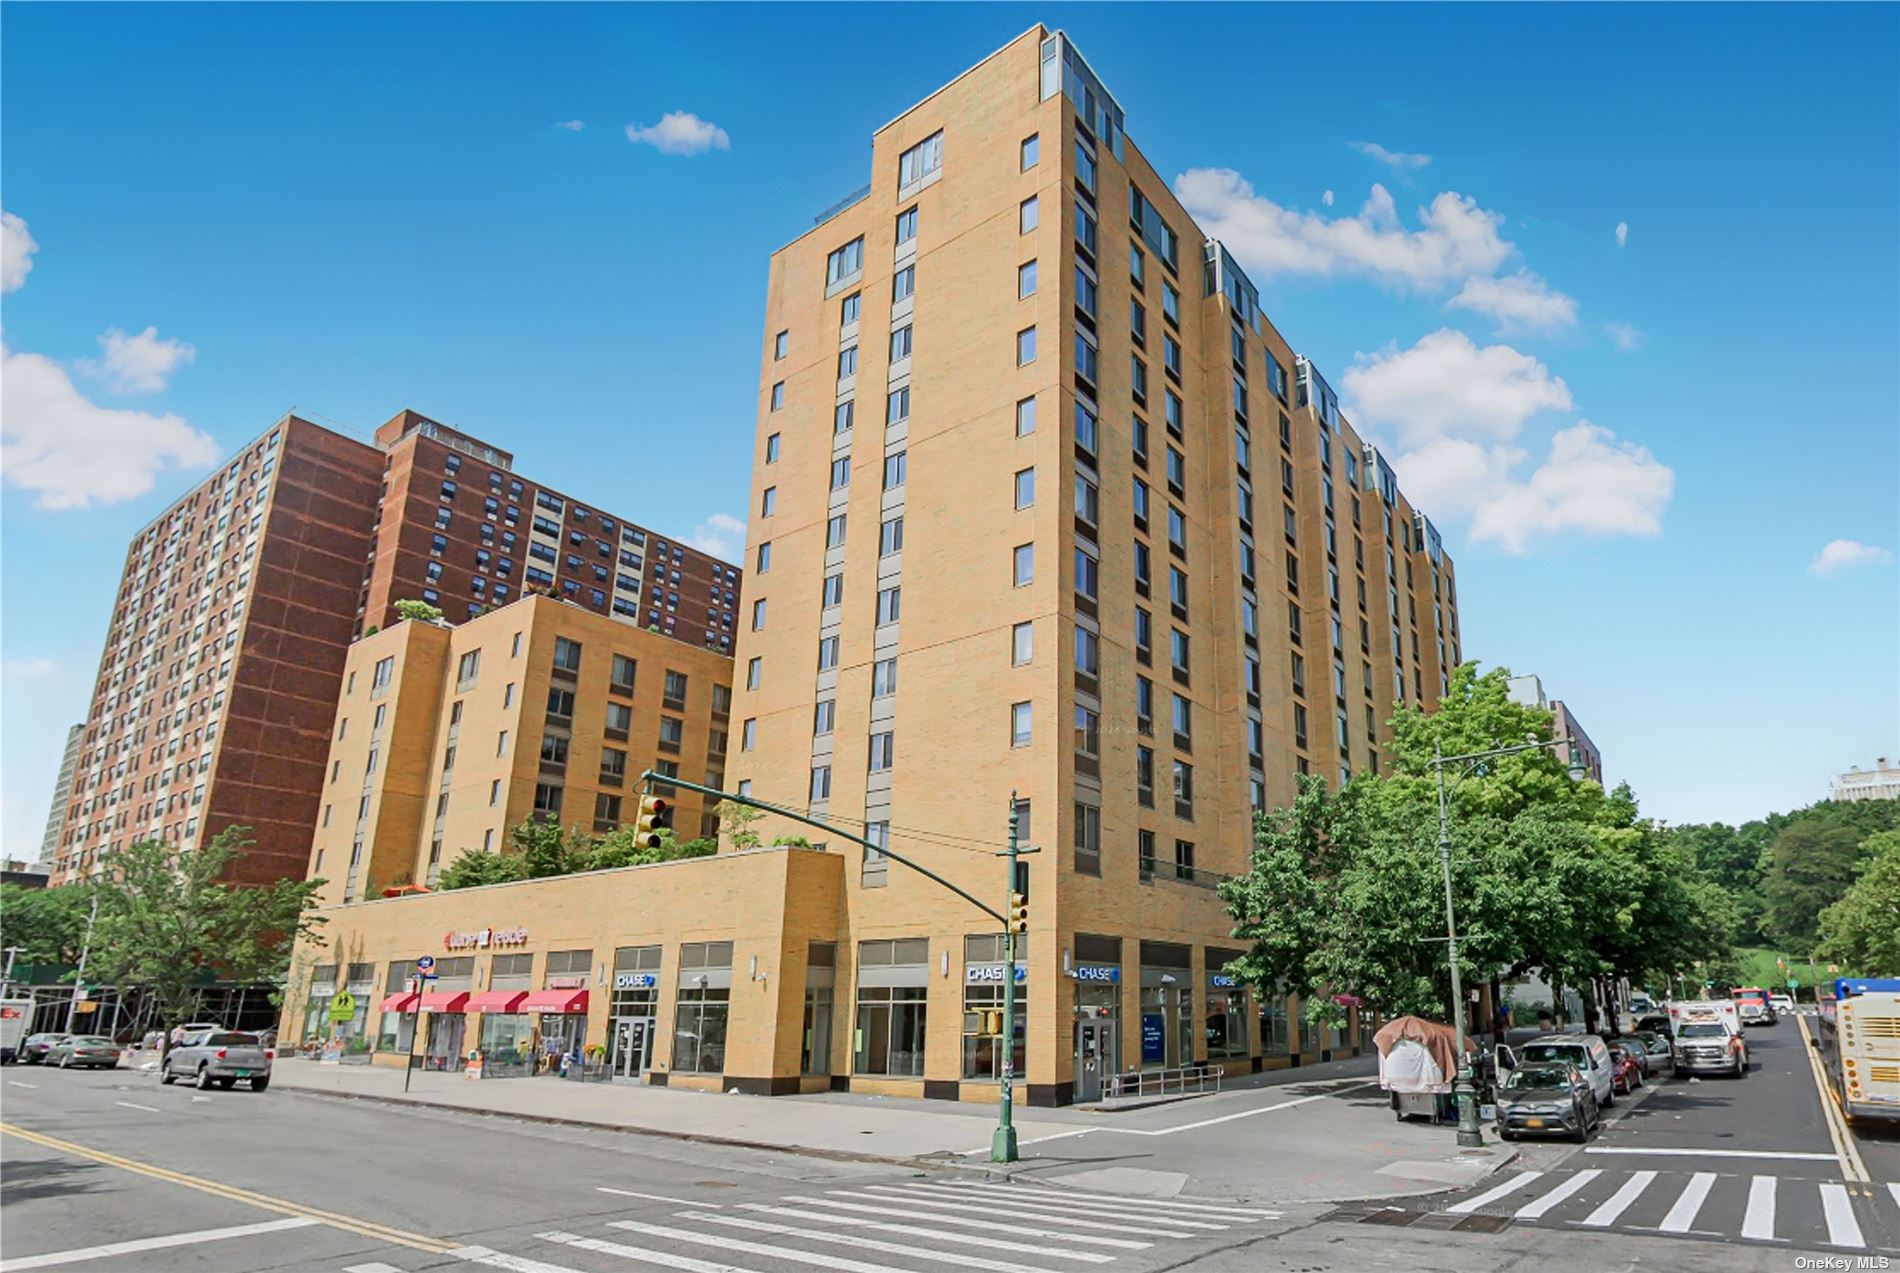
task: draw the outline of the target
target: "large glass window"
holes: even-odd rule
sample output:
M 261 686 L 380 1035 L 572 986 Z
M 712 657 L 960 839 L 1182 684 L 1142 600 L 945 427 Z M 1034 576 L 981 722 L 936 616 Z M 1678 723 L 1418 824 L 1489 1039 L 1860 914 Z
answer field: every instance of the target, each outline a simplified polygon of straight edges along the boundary
M 1005 966 L 1006 940 L 1002 934 L 965 937 L 966 980 L 963 1003 L 962 1048 L 962 1078 L 994 1081 L 1000 1079 L 1001 1035 L 988 1032 L 986 1014 L 1002 1010 L 1005 992 L 1003 978 L 1009 974 Z M 1004 1027 L 1013 1039 L 1012 1054 L 1013 1074 L 1020 1077 L 1026 1074 L 1026 982 L 1017 980 L 1015 1020 Z
M 722 1073 L 728 1023 L 732 942 L 683 943 L 680 950 L 679 987 L 676 1005 L 673 1068 L 676 1072 Z
M 854 1073 L 869 1076 L 921 1077 L 924 1071 L 928 967 L 928 939 L 922 938 L 860 942 L 854 1057 Z

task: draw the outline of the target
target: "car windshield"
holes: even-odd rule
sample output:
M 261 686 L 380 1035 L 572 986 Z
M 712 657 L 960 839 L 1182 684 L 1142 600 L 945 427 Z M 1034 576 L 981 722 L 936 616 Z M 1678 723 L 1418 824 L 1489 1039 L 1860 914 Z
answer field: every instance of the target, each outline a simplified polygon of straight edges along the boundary
M 1507 1090 L 1561 1087 L 1567 1084 L 1567 1071 L 1561 1067 L 1550 1065 L 1533 1065 L 1521 1067 L 1510 1074 L 1505 1085 Z
M 1718 1039 L 1727 1036 L 1727 1028 L 1720 1023 L 1711 1022 L 1707 1023 L 1686 1023 L 1679 1031 L 1679 1037 L 1686 1039 Z
M 229 1032 L 212 1035 L 206 1042 L 211 1046 L 228 1046 L 251 1047 L 259 1046 L 259 1039 L 255 1034 Z
M 1571 1062 L 1577 1059 L 1581 1050 L 1578 1045 L 1558 1044 L 1530 1044 L 1521 1049 L 1522 1057 L 1528 1062 Z

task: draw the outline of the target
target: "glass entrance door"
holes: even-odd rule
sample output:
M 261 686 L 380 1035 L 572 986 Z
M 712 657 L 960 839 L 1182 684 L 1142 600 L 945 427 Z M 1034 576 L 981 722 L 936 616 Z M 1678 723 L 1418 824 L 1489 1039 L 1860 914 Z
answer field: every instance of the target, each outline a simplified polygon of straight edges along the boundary
M 637 1079 L 650 1067 L 653 1030 L 653 1017 L 617 1018 L 614 1023 L 613 1040 L 613 1073 L 616 1078 Z

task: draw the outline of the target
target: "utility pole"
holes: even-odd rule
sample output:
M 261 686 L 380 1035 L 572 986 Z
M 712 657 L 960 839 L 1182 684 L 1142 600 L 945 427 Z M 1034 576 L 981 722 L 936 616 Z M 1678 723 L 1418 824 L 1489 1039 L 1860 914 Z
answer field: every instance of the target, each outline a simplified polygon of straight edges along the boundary
M 1019 816 L 1017 794 L 1012 790 L 1009 803 L 1007 848 L 1000 853 L 1006 860 L 1008 897 L 1005 943 L 1004 992 L 999 1070 L 1000 1090 L 998 1126 L 993 1137 L 991 1161 L 1001 1163 L 1018 1162 L 1018 1138 L 1013 1123 L 1014 1044 L 1017 1002 L 1016 985 L 1017 947 L 1018 933 L 1026 933 L 1028 921 L 1028 898 L 1026 884 L 1019 888 L 1019 856 L 1040 851 L 1019 846 Z
M 1472 1074 L 1467 1053 L 1466 1012 L 1459 961 L 1457 932 L 1454 911 L 1447 798 L 1441 748 L 1434 742 L 1437 785 L 1439 832 L 1438 845 L 1443 877 L 1456 1047 L 1457 1072 L 1454 1090 L 1459 1112 L 1457 1143 L 1462 1147 L 1481 1147 L 1483 1143 L 1474 1097 Z
M 69 1003 L 65 1023 L 65 1033 L 72 1033 L 77 1007 L 84 989 L 84 976 L 89 954 L 90 941 L 98 909 L 98 893 L 95 889 L 92 895 L 88 923 L 80 957 L 76 970 L 73 990 Z
M 17 946 L 9 946 L 4 949 L 5 959 L 4 975 L 0 975 L 0 998 L 4 998 L 11 987 L 12 975 L 16 957 L 21 948 Z

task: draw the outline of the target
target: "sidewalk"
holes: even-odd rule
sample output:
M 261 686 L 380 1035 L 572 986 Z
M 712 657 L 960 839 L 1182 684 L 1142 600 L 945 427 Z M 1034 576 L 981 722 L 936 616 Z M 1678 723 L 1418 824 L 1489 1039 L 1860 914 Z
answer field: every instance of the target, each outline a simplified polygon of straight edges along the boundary
M 828 1157 L 900 1163 L 926 1170 L 1002 1171 L 1130 1196 L 1307 1202 L 1399 1197 L 1469 1186 L 1515 1157 L 1501 1146 L 1460 1152 L 1452 1128 L 1397 1122 L 1376 1085 L 1373 1057 L 1237 1078 L 1221 1094 L 1121 1111 L 1016 1106 L 1021 1163 L 1000 1169 L 987 1162 L 995 1106 L 841 1093 L 764 1097 L 543 1078 L 472 1081 L 454 1073 L 415 1073 L 405 1095 L 401 1069 L 281 1060 L 275 1068 L 275 1088 L 314 1096 L 407 1104 Z

